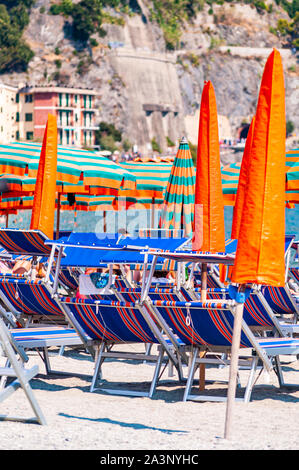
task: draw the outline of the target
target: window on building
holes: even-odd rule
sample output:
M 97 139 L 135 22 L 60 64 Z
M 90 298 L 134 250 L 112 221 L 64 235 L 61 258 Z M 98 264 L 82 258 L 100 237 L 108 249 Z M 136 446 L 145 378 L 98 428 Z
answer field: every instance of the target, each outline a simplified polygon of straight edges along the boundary
M 20 135 L 19 131 L 16 131 L 16 140 L 19 140 L 20 139 Z
M 61 108 L 62 104 L 62 95 L 63 94 L 59 93 L 59 105 Z
M 33 116 L 32 113 L 25 113 L 25 121 L 26 121 L 28 122 L 33 120 Z
M 17 93 L 16 96 L 16 103 L 19 103 L 19 93 Z
M 66 105 L 68 108 L 69 104 L 69 94 L 67 93 L 65 95 L 66 101 Z
M 92 108 L 92 95 L 90 95 L 89 98 L 89 107 Z
M 63 132 L 61 128 L 59 131 L 59 143 L 62 144 L 63 138 Z
M 84 106 L 82 107 L 86 108 L 86 97 L 87 99 L 86 95 L 83 96 L 83 100 Z
M 16 115 L 16 122 L 19 122 L 20 120 L 19 112 L 17 112 Z
M 26 132 L 26 140 L 33 140 L 33 132 Z
M 25 97 L 25 103 L 31 103 L 33 100 L 33 95 L 31 94 L 26 94 Z
M 78 101 L 78 95 L 74 95 L 75 103 L 76 105 Z

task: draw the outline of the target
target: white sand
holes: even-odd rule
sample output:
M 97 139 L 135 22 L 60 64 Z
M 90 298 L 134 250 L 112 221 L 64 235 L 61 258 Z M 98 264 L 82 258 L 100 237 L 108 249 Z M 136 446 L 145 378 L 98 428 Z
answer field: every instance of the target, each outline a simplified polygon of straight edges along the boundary
M 16 422 L 0 422 L 0 449 L 69 450 L 74 449 L 117 450 L 174 450 L 233 449 L 248 450 L 271 449 L 299 449 L 299 384 L 293 391 L 279 390 L 276 376 L 272 373 L 269 384 L 265 376 L 261 376 L 255 389 L 250 403 L 235 402 L 232 437 L 230 441 L 223 440 L 226 403 L 182 401 L 184 387 L 175 383 L 175 378 L 169 378 L 167 370 L 164 376 L 168 383 L 158 387 L 153 399 L 142 397 L 111 396 L 98 391 L 89 393 L 90 380 L 73 377 L 47 377 L 41 360 L 36 353 L 30 353 L 29 365 L 37 362 L 40 366 L 40 376 L 31 382 L 35 395 L 47 421 L 47 426 Z M 125 380 L 135 382 L 135 386 L 145 380 L 144 387 L 149 386 L 146 381 L 150 381 L 154 368 L 147 364 L 132 364 L 113 360 L 104 364 L 104 378 L 115 382 Z M 81 351 L 72 351 L 68 349 L 63 356 L 51 356 L 52 367 L 57 370 L 74 371 L 84 374 L 93 374 L 93 364 L 89 355 Z M 0 405 L 0 413 L 22 415 L 30 418 L 33 414 L 22 390 L 20 389 Z M 282 362 L 286 382 L 298 384 L 299 361 L 294 357 L 284 357 Z M 207 376 L 228 380 L 228 368 L 207 370 Z M 244 378 L 248 371 L 241 371 L 241 384 L 245 383 Z M 139 346 L 131 346 L 132 350 L 138 350 Z

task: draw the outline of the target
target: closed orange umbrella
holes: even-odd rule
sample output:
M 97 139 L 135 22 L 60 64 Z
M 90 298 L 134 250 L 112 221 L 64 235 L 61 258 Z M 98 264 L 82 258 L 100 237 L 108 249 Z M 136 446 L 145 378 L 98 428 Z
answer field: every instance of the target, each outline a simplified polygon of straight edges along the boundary
M 255 121 L 248 174 L 238 240 L 235 264 L 232 275 L 232 281 L 239 284 L 252 283 L 276 286 L 283 286 L 285 278 L 284 255 L 285 227 L 285 138 L 286 134 L 285 125 L 285 99 L 283 70 L 281 57 L 278 51 L 274 49 L 266 63 L 261 85 Z
M 283 69 L 281 57 L 278 51 L 274 49 L 266 63 L 262 79 L 255 118 L 246 185 L 244 193 L 244 200 L 238 236 L 238 242 L 235 261 L 232 274 L 232 281 L 240 286 L 236 295 L 237 306 L 235 312 L 230 371 L 225 427 L 225 437 L 229 438 L 231 429 L 232 411 L 235 395 L 243 309 L 245 298 L 242 294 L 245 290 L 246 284 L 265 284 L 275 286 L 283 286 L 285 281 L 284 251 L 285 231 L 285 142 L 286 134 L 285 111 L 285 95 Z
M 223 197 L 221 175 L 220 152 L 218 130 L 218 124 L 216 98 L 212 83 L 209 81 L 204 84 L 201 101 L 198 140 L 197 163 L 195 191 L 194 220 L 194 225 L 192 245 L 192 249 L 197 251 L 224 252 L 225 248 L 224 206 Z M 201 297 L 202 301 L 206 301 L 207 265 L 202 264 Z
M 56 186 L 57 158 L 57 126 L 56 119 L 53 115 L 49 114 L 47 123 L 44 135 L 36 182 L 30 228 L 34 230 L 40 230 L 51 239 L 53 237 L 54 225 L 55 204 Z
M 192 249 L 197 251 L 224 252 L 225 248 L 224 209 L 221 176 L 220 153 L 218 130 L 218 124 L 216 100 L 213 84 L 209 81 L 205 83 L 202 93 L 199 126 L 196 176 L 195 195 L 194 226 L 194 233 Z

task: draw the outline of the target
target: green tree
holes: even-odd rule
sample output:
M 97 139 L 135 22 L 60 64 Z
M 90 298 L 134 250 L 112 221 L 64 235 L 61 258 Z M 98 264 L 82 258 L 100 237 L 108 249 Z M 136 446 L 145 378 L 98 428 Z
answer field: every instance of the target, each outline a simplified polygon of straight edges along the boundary
M 26 23 L 26 21 L 18 21 L 10 16 L 9 11 L 4 4 L 0 4 L 0 72 L 5 72 L 14 70 L 18 71 L 22 71 L 26 70 L 28 64 L 34 55 L 29 46 L 22 40 L 22 29 L 21 25 Z M 13 8 L 10 11 L 18 7 L 18 5 L 14 6 L 13 4 L 18 2 L 9 2 Z

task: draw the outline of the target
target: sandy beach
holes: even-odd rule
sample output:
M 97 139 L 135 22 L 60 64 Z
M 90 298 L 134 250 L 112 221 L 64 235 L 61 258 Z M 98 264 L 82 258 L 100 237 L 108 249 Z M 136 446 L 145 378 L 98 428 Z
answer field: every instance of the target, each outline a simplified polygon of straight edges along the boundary
M 167 368 L 153 398 L 140 397 L 112 396 L 97 390 L 91 394 L 89 390 L 91 379 L 87 377 L 46 376 L 43 364 L 36 352 L 30 352 L 29 366 L 35 363 L 39 364 L 40 375 L 31 381 L 32 388 L 47 421 L 47 426 L 9 421 L 0 422 L 0 450 L 188 450 L 298 450 L 299 420 L 299 385 L 298 380 L 299 362 L 295 356 L 282 357 L 282 364 L 286 383 L 298 384 L 294 390 L 279 389 L 277 379 L 274 373 L 269 376 L 261 374 L 254 389 L 250 403 L 236 402 L 234 410 L 232 438 L 228 441 L 223 438 L 226 406 L 224 402 L 182 402 L 184 387 L 176 382 L 176 377 L 169 377 Z M 148 388 L 153 372 L 153 366 L 145 363 L 130 364 L 123 361 L 110 360 L 103 365 L 103 384 L 117 386 L 122 381 L 131 382 L 130 388 L 142 385 L 144 389 Z M 57 350 L 53 349 L 51 355 L 52 369 L 89 375 L 93 373 L 93 363 L 90 356 L 83 350 L 67 349 L 62 356 L 57 354 Z M 32 417 L 33 413 L 22 390 L 20 389 L 0 405 L 0 413 Z M 228 380 L 229 368 L 206 369 L 206 379 Z M 241 385 L 245 384 L 247 371 L 240 371 Z M 131 346 L 134 351 L 142 349 L 143 345 Z M 220 387 L 219 383 L 210 387 Z

